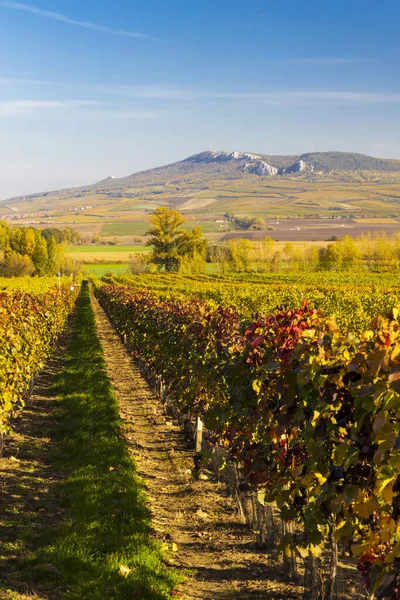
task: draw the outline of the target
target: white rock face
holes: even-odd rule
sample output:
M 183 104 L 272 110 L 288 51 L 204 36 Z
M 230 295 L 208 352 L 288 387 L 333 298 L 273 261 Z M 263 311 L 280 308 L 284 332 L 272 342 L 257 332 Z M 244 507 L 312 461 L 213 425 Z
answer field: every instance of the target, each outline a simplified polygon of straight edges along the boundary
M 254 162 L 250 162 L 245 164 L 244 170 L 251 174 L 255 174 L 261 176 L 274 176 L 278 174 L 278 169 L 267 163 L 263 161 L 258 161 Z
M 261 157 L 257 155 L 245 153 L 237 152 L 220 152 L 218 153 L 213 153 L 213 159 L 217 161 L 220 160 L 239 160 L 248 159 L 253 160 L 260 159 Z
M 307 169 L 308 166 L 306 162 L 302 160 L 299 160 L 291 166 L 290 167 L 286 169 L 286 173 L 296 173 L 301 172 Z

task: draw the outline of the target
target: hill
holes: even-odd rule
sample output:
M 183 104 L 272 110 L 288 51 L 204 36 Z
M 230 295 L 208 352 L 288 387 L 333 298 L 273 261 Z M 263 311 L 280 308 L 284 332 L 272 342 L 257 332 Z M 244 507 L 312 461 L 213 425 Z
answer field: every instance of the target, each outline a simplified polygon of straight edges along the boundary
M 191 187 L 209 183 L 216 179 L 230 181 L 243 178 L 245 174 L 268 177 L 283 177 L 302 173 L 305 175 L 317 172 L 322 175 L 329 173 L 333 176 L 339 172 L 365 171 L 400 172 L 400 160 L 381 159 L 355 153 L 333 152 L 318 152 L 287 156 L 259 154 L 239 152 L 218 152 L 206 151 L 171 164 L 139 172 L 120 178 L 112 176 L 93 184 L 79 188 L 73 188 L 42 193 L 37 193 L 0 202 L 0 204 L 11 205 L 23 200 L 51 197 L 59 200 L 67 196 L 78 198 L 89 194 L 106 192 L 110 197 L 119 197 L 129 195 L 131 188 L 143 188 L 181 184 Z
M 376 158 L 356 153 L 318 152 L 284 156 L 245 152 L 218 152 L 206 151 L 177 162 L 119 178 L 111 176 L 88 186 L 34 194 L 0 202 L 0 217 L 40 227 L 63 225 L 73 226 L 84 235 L 98 235 L 106 237 L 134 236 L 143 234 L 147 227 L 148 214 L 162 204 L 177 208 L 186 214 L 194 224 L 199 223 L 207 233 L 224 234 L 232 228 L 226 218 L 226 214 L 245 215 L 274 219 L 290 218 L 385 217 L 396 218 L 400 216 L 400 161 Z

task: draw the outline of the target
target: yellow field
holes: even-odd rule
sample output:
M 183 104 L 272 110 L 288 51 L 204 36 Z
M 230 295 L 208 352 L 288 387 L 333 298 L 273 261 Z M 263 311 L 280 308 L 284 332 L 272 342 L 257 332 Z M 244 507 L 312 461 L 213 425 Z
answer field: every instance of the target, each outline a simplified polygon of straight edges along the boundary
M 360 224 L 395 224 L 399 222 L 392 218 L 385 218 L 381 217 L 383 218 L 364 218 L 352 219 L 356 222 Z

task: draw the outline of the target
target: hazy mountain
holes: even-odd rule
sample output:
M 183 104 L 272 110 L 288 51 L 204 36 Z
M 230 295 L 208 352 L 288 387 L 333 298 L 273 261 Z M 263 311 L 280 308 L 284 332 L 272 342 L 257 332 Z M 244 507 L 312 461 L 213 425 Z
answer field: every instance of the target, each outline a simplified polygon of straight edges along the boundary
M 400 160 L 381 159 L 355 153 L 333 152 L 319 152 L 285 156 L 233 151 L 227 152 L 206 151 L 168 165 L 136 173 L 120 178 L 110 176 L 96 183 L 83 187 L 43 193 L 38 193 L 2 202 L 11 207 L 22 200 L 27 201 L 39 198 L 46 198 L 44 205 L 47 210 L 53 206 L 62 207 L 66 199 L 84 198 L 102 195 L 114 202 L 121 198 L 134 198 L 141 196 L 161 194 L 172 191 L 177 200 L 176 205 L 183 198 L 194 190 L 201 190 L 241 180 L 241 184 L 245 185 L 248 179 L 276 177 L 276 179 L 301 177 L 306 180 L 315 181 L 328 175 L 334 179 L 354 180 L 356 173 L 375 172 L 387 173 L 400 171 Z

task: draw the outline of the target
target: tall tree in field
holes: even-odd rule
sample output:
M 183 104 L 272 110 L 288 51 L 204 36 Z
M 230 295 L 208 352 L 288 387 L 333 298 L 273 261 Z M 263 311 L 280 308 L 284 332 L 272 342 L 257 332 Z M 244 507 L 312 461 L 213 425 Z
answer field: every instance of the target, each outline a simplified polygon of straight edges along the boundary
M 52 235 L 47 242 L 47 251 L 48 255 L 47 270 L 49 275 L 55 275 L 59 271 L 60 265 L 60 255 L 55 238 Z
M 46 240 L 37 231 L 36 240 L 36 247 L 32 259 L 35 266 L 35 270 L 37 275 L 42 276 L 46 275 L 49 269 L 48 258 L 48 252 Z
M 0 223 L 0 249 L 4 250 L 8 245 L 9 247 L 10 230 L 9 226 L 4 222 L 5 223 Z
M 165 207 L 160 207 L 151 215 L 149 219 L 151 227 L 145 234 L 150 236 L 147 245 L 153 247 L 152 258 L 152 262 L 161 268 L 164 267 L 167 272 L 178 271 L 183 257 L 196 254 L 200 252 L 205 252 L 207 247 L 207 241 L 202 238 L 202 233 L 201 228 L 196 227 L 191 233 L 179 228 L 187 221 L 179 211 Z

